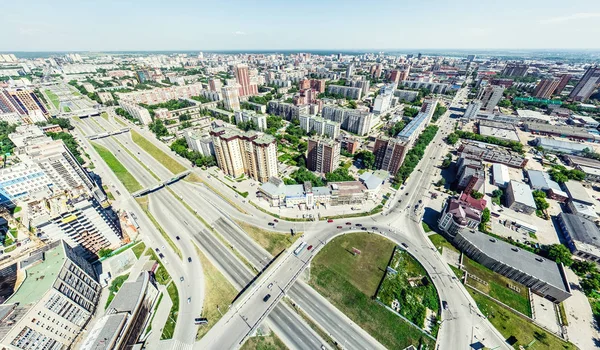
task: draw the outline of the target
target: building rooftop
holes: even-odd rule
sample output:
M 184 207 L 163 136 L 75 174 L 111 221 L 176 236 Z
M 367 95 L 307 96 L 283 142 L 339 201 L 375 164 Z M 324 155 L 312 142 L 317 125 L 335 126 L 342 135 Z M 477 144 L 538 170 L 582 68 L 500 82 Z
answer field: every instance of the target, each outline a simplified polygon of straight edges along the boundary
M 537 146 L 541 146 L 543 148 L 559 148 L 566 149 L 579 152 L 583 151 L 586 148 L 590 147 L 582 143 L 572 142 L 560 140 L 552 139 L 545 137 L 538 137 L 535 141 Z
M 494 163 L 492 166 L 493 177 L 495 182 L 505 184 L 509 182 L 510 178 L 508 168 L 506 165 L 502 164 Z
M 365 185 L 359 181 L 346 181 L 344 182 L 333 182 L 329 183 L 330 188 L 335 191 L 338 191 L 338 195 L 343 196 L 351 195 L 356 194 L 362 193 L 363 191 L 367 189 Z
M 549 284 L 566 292 L 570 292 L 568 282 L 563 274 L 562 267 L 554 261 L 546 259 L 508 243 L 476 231 L 466 230 L 462 230 L 460 234 L 488 256 L 493 259 Z
M 568 197 L 567 192 L 563 191 L 559 184 L 552 180 L 548 173 L 536 170 L 527 170 L 527 175 L 530 181 L 530 184 L 532 188 L 540 189 L 544 190 L 548 190 L 552 189 L 554 193 L 560 195 L 564 197 Z
M 510 185 L 512 188 L 515 201 L 533 208 L 537 208 L 532 194 L 531 188 L 527 185 L 521 182 L 511 180 Z
M 40 254 L 42 260 L 39 262 L 35 262 L 25 270 L 26 277 L 15 293 L 6 301 L 10 303 L 18 303 L 22 305 L 32 304 L 38 302 L 53 285 L 66 259 L 66 256 L 63 247 L 62 243 L 53 248 Z
M 285 192 L 286 197 L 299 197 L 304 196 L 304 185 L 297 184 L 295 185 L 285 185 L 284 194 Z
M 138 303 L 143 296 L 143 292 L 148 282 L 147 279 L 147 274 L 143 271 L 134 282 L 125 282 L 121 287 L 107 309 L 108 310 L 114 309 L 117 312 L 131 312 L 135 310 Z
M 544 133 L 562 135 L 560 136 L 568 137 L 570 136 L 580 138 L 595 140 L 599 140 L 600 136 L 592 134 L 588 130 L 584 128 L 574 127 L 562 125 L 554 125 L 542 123 L 527 123 L 526 126 L 528 130 L 533 131 Z
M 570 180 L 564 183 L 566 191 L 571 199 L 591 205 L 596 204 L 586 189 L 579 181 Z
M 381 171 L 366 172 L 359 176 L 359 180 L 362 181 L 365 186 L 370 190 L 379 188 L 388 177 L 389 173 L 379 170 Z
M 560 213 L 559 218 L 563 223 L 573 241 L 576 241 L 577 249 L 591 252 L 595 252 L 600 255 L 600 231 L 594 222 L 574 214 L 566 213 Z
M 117 340 L 125 322 L 126 322 L 129 314 L 123 313 L 119 313 L 117 314 L 112 314 L 103 316 L 97 321 L 89 332 L 87 337 L 81 347 L 82 350 L 88 350 L 107 349 L 107 344 L 112 344 Z

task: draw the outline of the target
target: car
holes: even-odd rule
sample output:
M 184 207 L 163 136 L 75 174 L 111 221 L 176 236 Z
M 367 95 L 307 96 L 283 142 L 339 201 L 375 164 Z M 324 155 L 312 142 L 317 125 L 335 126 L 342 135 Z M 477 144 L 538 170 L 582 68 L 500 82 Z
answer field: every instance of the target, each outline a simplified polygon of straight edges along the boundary
M 188 257 L 188 262 L 190 262 L 191 264 L 192 260 L 191 257 Z
M 374 230 L 378 230 L 378 228 L 374 226 L 370 229 Z
M 418 202 L 418 203 L 422 203 L 422 202 L 421 198 Z
M 327 221 L 328 223 L 332 223 L 334 221 L 332 219 L 328 219 Z
M 191 304 L 191 298 L 190 296 L 187 300 L 188 305 L 190 302 Z
M 309 245 L 307 248 L 308 252 L 309 251 L 314 247 L 311 245 Z
M 273 219 L 274 222 L 278 223 L 280 221 L 277 219 Z
M 271 283 L 266 287 L 269 289 L 271 289 L 273 285 L 273 283 Z
M 175 239 L 180 240 L 180 237 L 178 236 L 175 237 L 177 238 Z
M 272 294 L 267 294 L 263 299 L 264 302 L 266 302 L 270 299 L 271 295 Z
M 182 275 L 180 278 L 181 283 L 182 282 L 184 281 L 184 277 Z
M 361 227 L 361 230 L 366 231 L 367 231 L 367 228 L 365 227 Z
M 408 248 L 408 245 L 407 244 L 403 242 L 403 243 L 400 244 L 405 248 Z
M 269 222 L 268 225 L 271 226 L 275 226 L 275 223 L 271 222 Z
M 442 301 L 442 305 L 444 309 L 444 310 L 448 310 L 448 303 L 446 301 Z
M 161 253 L 160 252 L 159 248 L 155 248 L 155 250 L 157 253 Z
M 356 223 L 355 226 L 360 227 L 362 227 L 362 224 L 358 223 Z
M 409 193 L 410 192 L 406 192 L 405 195 L 408 195 Z
M 337 229 L 342 229 L 344 227 L 341 226 L 337 226 Z
M 207 324 L 208 322 L 207 318 L 195 318 L 194 320 L 194 324 L 196 325 L 200 325 Z
M 162 260 L 164 257 L 165 256 L 161 253 L 159 253 L 159 256 Z
M 348 225 L 351 225 L 351 222 L 347 222 L 344 224 Z

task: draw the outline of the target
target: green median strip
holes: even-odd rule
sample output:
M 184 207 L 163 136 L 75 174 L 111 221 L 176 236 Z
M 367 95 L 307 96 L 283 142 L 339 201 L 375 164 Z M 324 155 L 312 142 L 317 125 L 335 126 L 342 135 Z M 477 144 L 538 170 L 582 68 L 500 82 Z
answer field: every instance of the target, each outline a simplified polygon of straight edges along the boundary
M 131 193 L 138 191 L 142 189 L 141 185 L 117 158 L 106 148 L 96 143 L 90 142 L 96 151 L 123 184 L 127 190 Z
M 168 294 L 172 301 L 172 306 L 170 310 L 168 318 L 162 332 L 161 336 L 161 340 L 168 339 L 172 339 L 174 332 L 178 316 L 179 310 L 179 300 L 178 291 L 176 286 L 174 282 L 171 282 L 167 288 Z
M 177 246 L 167 234 L 156 220 L 152 214 L 149 209 L 149 196 L 143 196 L 135 198 L 144 212 L 145 212 L 148 217 L 167 242 L 172 249 L 176 252 L 180 259 L 182 258 L 182 254 L 180 250 Z
M 174 174 L 178 174 L 187 170 L 187 168 L 182 165 L 173 158 L 163 151 L 156 146 L 151 142 L 141 135 L 132 129 L 130 132 L 133 141 L 145 151 L 155 158 L 158 161 L 170 171 Z

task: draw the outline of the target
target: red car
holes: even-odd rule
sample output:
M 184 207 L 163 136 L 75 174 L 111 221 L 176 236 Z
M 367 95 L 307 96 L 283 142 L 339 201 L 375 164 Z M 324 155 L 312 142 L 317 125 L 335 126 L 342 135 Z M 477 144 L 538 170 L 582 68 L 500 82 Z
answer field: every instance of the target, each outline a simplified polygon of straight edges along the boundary
M 342 229 L 342 226 L 337 226 L 337 229 Z
M 279 222 L 279 220 L 277 219 L 272 220 L 275 222 Z
M 333 221 L 334 220 L 330 219 L 326 221 L 329 223 L 332 223 Z
M 347 222 L 344 224 L 348 225 L 351 225 L 351 222 Z
M 314 247 L 311 245 L 309 245 L 307 248 L 308 252 L 309 251 Z

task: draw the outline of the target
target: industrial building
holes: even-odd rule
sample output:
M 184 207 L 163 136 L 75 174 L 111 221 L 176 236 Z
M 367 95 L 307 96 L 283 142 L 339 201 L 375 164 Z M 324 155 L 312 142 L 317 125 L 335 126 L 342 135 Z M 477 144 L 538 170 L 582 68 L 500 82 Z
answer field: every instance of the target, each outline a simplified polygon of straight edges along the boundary
M 461 230 L 453 240 L 453 244 L 470 258 L 490 269 L 527 287 L 533 292 L 555 303 L 560 303 L 571 296 L 571 290 L 563 266 L 553 261 L 519 248 L 513 245 L 474 230 Z
M 480 120 L 478 124 L 478 130 L 480 135 L 494 137 L 502 140 L 519 142 L 520 140 L 517 133 L 515 125 L 503 122 L 499 122 L 486 120 Z
M 600 142 L 600 135 L 597 133 L 592 133 L 586 128 L 575 127 L 564 125 L 554 125 L 542 123 L 525 123 L 523 126 L 524 130 L 533 133 L 531 134 L 546 135 L 552 135 L 552 136 L 568 138 L 574 140 L 578 140 L 596 143 Z
M 542 147 L 545 151 L 561 153 L 568 154 L 581 154 L 586 148 L 590 147 L 582 143 L 572 142 L 559 140 L 543 137 L 538 137 L 532 141 L 532 145 Z
M 541 190 L 545 192 L 549 198 L 563 202 L 568 199 L 568 194 L 563 190 L 557 182 L 553 181 L 548 173 L 536 170 L 527 170 L 527 176 L 532 190 Z
M 522 212 L 527 214 L 531 214 L 537 209 L 534 199 L 532 195 L 531 190 L 526 184 L 513 180 L 512 179 L 507 187 L 506 196 L 506 203 L 509 208 L 515 211 Z
M 511 167 L 522 168 L 527 164 L 527 159 L 515 153 L 509 151 L 504 148 L 486 143 L 474 141 L 468 141 L 461 144 L 458 149 L 458 152 L 467 154 L 471 156 L 488 162 L 504 164 Z
M 492 166 L 492 172 L 494 184 L 495 185 L 501 188 L 505 188 L 508 184 L 510 180 L 509 172 L 507 166 L 502 164 L 494 163 Z
M 600 264 L 600 231 L 595 223 L 587 219 L 574 214 L 560 213 L 557 218 L 558 223 L 560 227 L 566 242 L 566 244 L 574 255 L 580 258 Z

